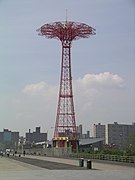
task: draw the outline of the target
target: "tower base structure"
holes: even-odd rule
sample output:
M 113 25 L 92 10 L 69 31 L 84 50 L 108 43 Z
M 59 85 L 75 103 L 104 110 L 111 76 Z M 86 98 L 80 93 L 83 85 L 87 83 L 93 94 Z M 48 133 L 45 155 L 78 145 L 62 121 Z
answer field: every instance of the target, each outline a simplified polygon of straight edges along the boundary
M 79 144 L 79 139 L 78 139 L 74 137 L 55 137 L 52 139 L 53 147 L 56 148 L 71 148 L 72 152 L 78 152 Z

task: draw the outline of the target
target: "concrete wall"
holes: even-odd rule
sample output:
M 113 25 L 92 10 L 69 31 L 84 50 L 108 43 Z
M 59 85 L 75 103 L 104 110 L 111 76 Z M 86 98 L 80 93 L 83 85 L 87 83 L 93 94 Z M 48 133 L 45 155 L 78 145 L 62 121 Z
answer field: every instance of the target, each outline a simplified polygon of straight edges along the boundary
M 61 156 L 65 157 L 63 156 L 68 156 L 72 154 L 72 151 L 70 147 L 66 148 L 38 148 L 28 149 L 24 149 L 27 155 L 28 154 L 37 155 L 52 156 L 63 157 Z M 22 154 L 22 151 L 21 152 Z

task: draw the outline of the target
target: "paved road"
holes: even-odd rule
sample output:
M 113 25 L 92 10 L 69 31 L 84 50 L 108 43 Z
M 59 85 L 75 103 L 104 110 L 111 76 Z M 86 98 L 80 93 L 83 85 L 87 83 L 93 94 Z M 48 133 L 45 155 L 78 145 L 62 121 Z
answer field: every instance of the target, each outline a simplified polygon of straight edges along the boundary
M 39 158 L 39 157 L 37 158 L 33 156 L 27 157 L 10 156 L 9 158 L 14 160 L 30 164 L 36 166 L 43 168 L 45 168 L 49 170 L 83 170 L 81 169 L 86 170 L 86 168 L 77 166 L 72 164 L 67 164 L 63 162 L 62 164 L 61 162 L 49 161 L 45 160 L 43 157 Z
M 115 163 L 111 162 L 103 161 L 98 161 L 92 160 L 92 167 L 93 169 L 104 170 L 133 170 L 133 172 L 135 168 L 135 164 L 132 164 L 132 166 L 129 164 L 124 164 L 124 165 L 123 167 L 123 163 L 113 162 Z M 73 159 L 75 158 L 71 159 L 59 158 L 55 157 L 39 156 L 28 155 L 25 157 L 30 158 L 42 160 L 54 162 L 66 164 L 77 166 L 79 165 L 79 160 L 77 159 Z M 84 164 L 85 168 L 87 166 L 87 162 L 85 160 Z
M 103 164 L 97 164 L 93 163 L 93 168 L 94 166 L 96 170 L 87 170 L 84 168 L 81 170 L 63 170 L 59 169 L 55 170 L 51 170 L 44 168 L 43 168 L 26 163 L 12 159 L 4 157 L 0 159 L 0 180 L 51 180 L 64 180 L 99 180 L 97 179 L 104 180 L 135 180 L 135 168 L 131 167 L 126 167 L 111 165 L 107 168 L 107 165 Z M 46 160 L 48 164 L 48 161 L 53 161 L 59 163 L 63 166 L 63 162 L 66 164 L 70 164 L 78 166 L 78 161 L 74 160 L 54 158 L 35 156 L 31 156 L 27 157 L 26 155 L 26 161 L 30 158 L 36 159 L 39 160 Z M 113 168 L 116 167 L 118 168 Z

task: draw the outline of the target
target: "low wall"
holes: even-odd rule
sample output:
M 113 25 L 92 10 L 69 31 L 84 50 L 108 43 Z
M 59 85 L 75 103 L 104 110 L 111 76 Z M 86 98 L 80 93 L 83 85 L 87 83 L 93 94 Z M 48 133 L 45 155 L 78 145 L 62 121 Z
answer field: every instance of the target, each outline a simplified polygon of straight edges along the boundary
M 38 155 L 49 156 L 55 156 L 60 157 L 69 156 L 73 153 L 72 152 L 71 148 L 41 148 L 43 149 L 39 148 L 34 148 L 30 149 L 24 149 L 26 154 Z

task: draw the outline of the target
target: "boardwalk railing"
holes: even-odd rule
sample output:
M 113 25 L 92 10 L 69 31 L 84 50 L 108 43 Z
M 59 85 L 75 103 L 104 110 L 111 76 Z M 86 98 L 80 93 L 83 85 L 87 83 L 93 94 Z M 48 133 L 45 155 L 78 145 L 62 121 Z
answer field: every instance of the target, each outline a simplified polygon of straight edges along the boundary
M 70 155 L 70 156 L 78 158 L 82 157 L 84 158 L 93 159 L 104 160 L 113 161 L 122 162 L 131 163 L 135 163 L 135 156 L 127 156 L 113 155 L 99 154 L 89 154 L 85 153 L 87 154 L 81 153 L 77 153 Z
M 102 160 L 113 161 L 122 162 L 131 163 L 135 163 L 135 156 L 124 156 L 116 155 L 102 154 L 98 154 L 82 153 L 72 153 L 71 148 L 51 148 L 39 149 L 33 148 L 35 149 L 25 149 L 26 154 L 39 155 L 53 156 L 62 157 L 71 157 L 80 158 L 82 157 L 86 159 L 95 159 Z

